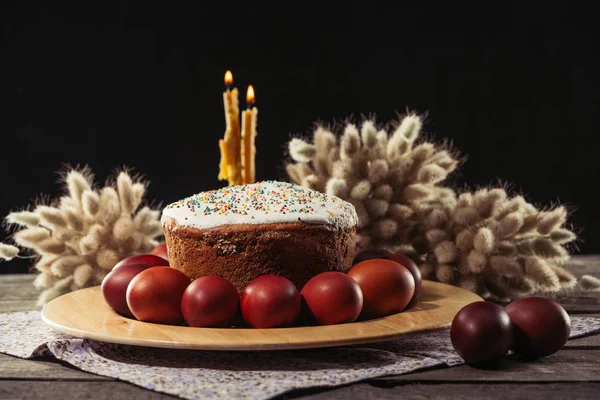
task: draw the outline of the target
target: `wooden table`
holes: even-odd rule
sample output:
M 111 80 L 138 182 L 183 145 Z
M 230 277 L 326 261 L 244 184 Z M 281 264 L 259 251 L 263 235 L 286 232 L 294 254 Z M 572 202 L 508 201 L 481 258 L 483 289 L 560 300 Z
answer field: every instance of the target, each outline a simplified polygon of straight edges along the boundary
M 471 398 L 502 399 L 600 398 L 600 335 L 570 341 L 559 353 L 536 361 L 524 362 L 515 357 L 508 357 L 493 369 L 484 369 L 465 366 L 435 369 L 398 376 L 379 378 L 332 389 L 308 389 L 285 394 L 280 399 L 345 399 L 430 398 L 451 399 Z M 50 358 L 46 359 L 26 360 L 0 354 L 0 399 L 128 399 L 161 399 L 174 397 L 143 389 L 125 382 L 80 371 L 66 364 Z M 36 292 L 32 284 L 33 275 L 0 275 L 0 312 L 35 310 Z M 557 301 L 564 306 L 571 315 L 592 316 L 600 317 L 600 292 L 575 292 L 558 296 Z M 591 273 L 600 277 L 600 256 L 578 256 L 573 259 L 572 270 L 576 275 Z

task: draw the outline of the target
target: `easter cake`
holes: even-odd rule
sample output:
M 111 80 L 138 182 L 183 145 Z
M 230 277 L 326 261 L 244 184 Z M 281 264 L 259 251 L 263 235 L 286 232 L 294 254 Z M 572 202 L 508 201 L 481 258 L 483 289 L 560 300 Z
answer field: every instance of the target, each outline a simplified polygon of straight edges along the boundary
M 274 274 L 284 276 L 300 288 L 311 278 L 322 272 L 329 271 L 346 272 L 351 266 L 355 250 L 357 215 L 353 205 L 337 197 L 328 195 L 305 187 L 279 181 L 264 181 L 242 185 L 234 185 L 199 193 L 170 204 L 164 208 L 161 218 L 171 265 L 193 279 L 203 276 L 214 275 L 227 279 L 241 292 L 251 280 L 263 275 Z

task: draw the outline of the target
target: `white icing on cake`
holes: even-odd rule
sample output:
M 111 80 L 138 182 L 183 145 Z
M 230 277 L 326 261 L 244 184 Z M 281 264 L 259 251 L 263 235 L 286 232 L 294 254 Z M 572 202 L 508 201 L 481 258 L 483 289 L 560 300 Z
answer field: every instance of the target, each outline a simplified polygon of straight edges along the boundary
M 312 224 L 319 224 L 330 225 L 337 228 L 351 228 L 357 224 L 357 214 L 353 205 L 337 197 L 328 195 L 305 187 L 283 182 L 273 181 L 265 181 L 246 185 L 229 186 L 216 190 L 202 192 L 170 204 L 163 209 L 162 218 L 163 223 L 167 217 L 174 218 L 179 225 L 205 229 L 222 225 L 241 224 L 294 223 L 301 222 Z

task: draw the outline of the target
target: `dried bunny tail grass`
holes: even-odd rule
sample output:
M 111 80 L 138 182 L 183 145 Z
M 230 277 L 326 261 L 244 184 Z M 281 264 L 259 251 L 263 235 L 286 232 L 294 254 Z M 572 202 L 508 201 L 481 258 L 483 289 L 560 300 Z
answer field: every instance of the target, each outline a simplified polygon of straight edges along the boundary
M 133 219 L 133 222 L 136 230 L 144 230 L 152 221 L 156 221 L 158 218 L 160 213 L 158 210 L 154 210 L 146 206 L 139 210 Z
M 103 241 L 101 232 L 98 228 L 97 230 L 90 230 L 87 235 L 80 240 L 79 245 L 79 253 L 84 256 L 88 256 L 94 254 L 100 247 Z M 103 226 L 101 230 L 105 230 Z
M 451 265 L 443 264 L 439 264 L 436 269 L 435 276 L 439 282 L 450 284 L 454 284 L 456 277 L 456 273 L 454 269 Z
M 582 288 L 586 290 L 589 290 L 600 291 L 600 279 L 590 275 L 584 275 L 580 278 L 579 282 Z
M 145 235 L 149 237 L 154 238 L 163 234 L 162 222 L 158 221 L 152 221 L 146 225 L 142 231 Z
M 121 208 L 121 213 L 129 215 L 133 214 L 138 205 L 136 200 L 136 196 L 133 190 L 133 182 L 131 178 L 128 173 L 124 172 L 120 172 L 117 179 L 117 184 L 118 194 L 120 202 Z
M 479 252 L 483 254 L 487 254 L 491 253 L 494 249 L 495 239 L 494 235 L 490 229 L 486 227 L 481 227 L 475 235 L 473 239 L 473 244 L 475 249 Z
M 473 191 L 466 187 L 457 193 L 456 188 L 443 186 L 449 175 L 464 161 L 447 140 L 438 145 L 422 134 L 423 118 L 415 113 L 407 111 L 388 135 L 386 129 L 377 128 L 373 118 L 364 119 L 358 126 L 348 121 L 340 132 L 319 127 L 314 131 L 313 143 L 300 139 L 293 139 L 287 144 L 292 161 L 285 167 L 292 182 L 337 196 L 354 204 L 358 217 L 358 247 L 379 246 L 387 249 L 408 247 L 427 260 L 421 266 L 424 276 L 465 287 L 484 295 L 499 298 L 535 290 L 550 292 L 573 287 L 575 278 L 563 267 L 570 257 L 567 245 L 577 241 L 577 233 L 565 226 L 569 211 L 563 206 L 540 208 L 528 202 L 522 194 L 515 193 L 509 185 L 501 182 L 495 187 L 480 187 Z
M 67 276 L 72 275 L 76 267 L 84 263 L 84 261 L 81 257 L 76 255 L 71 255 L 73 256 L 69 256 L 58 258 L 51 264 L 50 269 L 53 274 L 59 278 L 63 278 Z
M 565 269 L 559 266 L 554 265 L 550 265 L 550 266 L 559 279 L 559 284 L 560 282 L 561 289 L 566 290 L 574 289 L 577 284 L 577 278 Z
M 368 171 L 368 178 L 370 182 L 374 184 L 379 182 L 386 178 L 389 172 L 389 166 L 386 160 L 379 159 L 368 163 L 367 167 Z
M 409 143 L 413 143 L 418 137 L 421 131 L 423 123 L 421 117 L 413 113 L 411 113 L 402 118 L 400 123 L 392 135 L 392 138 L 398 137 L 405 141 Z
M 25 227 L 34 227 L 39 225 L 41 221 L 39 216 L 37 213 L 29 211 L 20 211 L 16 212 L 12 212 L 8 214 L 5 220 L 8 224 L 14 224 L 19 225 Z
M 377 130 L 375 125 L 373 121 L 369 120 L 365 120 L 361 127 L 361 136 L 362 142 L 364 147 L 368 149 L 374 148 L 377 144 Z
M 536 285 L 541 291 L 554 292 L 560 290 L 560 282 L 558 277 L 554 271 L 546 261 L 537 257 L 528 257 L 525 261 L 525 275 L 536 284 Z
M 524 274 L 523 268 L 521 264 L 517 258 L 512 258 L 500 255 L 490 256 L 489 262 L 490 268 L 497 274 L 501 276 L 510 277 L 522 277 Z
M 73 207 L 68 206 L 63 209 L 63 214 L 68 226 L 69 230 L 79 233 L 84 231 L 85 227 L 84 226 L 84 222 L 83 218 L 84 216 L 81 210 Z
M 437 245 L 433 251 L 435 258 L 436 262 L 442 264 L 447 264 L 456 261 L 458 254 L 457 248 L 455 244 L 451 241 L 443 241 Z
M 359 133 L 357 127 L 353 124 L 348 124 L 345 128 L 344 132 L 342 136 L 340 148 L 340 154 L 341 160 L 347 159 L 352 160 L 352 157 L 360 150 L 361 146 L 361 142 Z
M 313 160 L 316 153 L 316 147 L 313 145 L 308 143 L 301 139 L 297 138 L 293 138 L 289 143 L 289 152 L 292 159 L 298 162 L 307 163 Z
M 554 243 L 562 245 L 573 242 L 577 239 L 577 235 L 573 232 L 567 229 L 561 228 L 556 229 L 550 233 L 549 237 Z
M 36 249 L 41 242 L 50 238 L 51 236 L 50 232 L 48 229 L 40 227 L 31 227 L 15 232 L 13 235 L 13 239 L 19 246 L 27 248 Z
M 371 182 L 367 179 L 359 181 L 351 190 L 350 193 L 350 198 L 354 200 L 360 201 L 364 201 L 369 195 L 372 187 Z
M 135 231 L 135 226 L 132 219 L 129 215 L 124 215 L 117 220 L 114 225 L 113 230 L 113 234 L 116 240 L 121 241 L 126 241 L 132 236 Z
M 89 264 L 83 264 L 78 266 L 75 270 L 73 274 L 73 285 L 72 289 L 75 289 L 85 287 L 86 284 L 93 279 L 94 275 L 94 270 Z
M 40 225 L 54 230 L 59 229 L 63 229 L 67 228 L 67 222 L 63 213 L 60 209 L 53 207 L 45 205 L 38 205 L 35 210 L 35 213 L 39 216 L 40 220 Z
M 128 171 L 121 171 L 113 182 L 98 191 L 92 188 L 92 173 L 86 168 L 62 172 L 62 182 L 66 185 L 69 195 L 64 195 L 53 201 L 48 198 L 40 198 L 34 210 L 11 213 L 6 219 L 7 223 L 18 225 L 19 229 L 11 236 L 18 246 L 31 249 L 34 253 L 31 257 L 37 260 L 34 267 L 40 274 L 35 282 L 36 287 L 47 289 L 40 295 L 39 302 L 43 304 L 57 295 L 94 284 L 98 284 L 122 257 L 149 251 L 159 243 L 155 239 L 162 234 L 162 226 L 158 220 L 160 213 L 151 206 L 144 207 L 136 214 L 145 194 L 147 182 L 142 181 L 139 177 L 130 175 Z M 18 256 L 19 247 L 0 245 L 0 257 L 8 259 Z
M 326 156 L 330 155 L 331 149 L 335 148 L 337 140 L 334 134 L 323 126 L 317 126 L 313 135 L 313 139 L 316 153 L 322 156 Z
M 136 182 L 132 185 L 132 189 L 134 197 L 134 207 L 132 208 L 136 209 L 142 204 L 143 198 L 146 192 L 147 188 L 148 182 Z
M 121 258 L 121 255 L 113 249 L 106 247 L 102 247 L 104 248 L 99 249 L 96 255 L 96 262 L 98 266 L 102 269 L 110 271 L 117 264 Z
M 41 253 L 56 255 L 61 255 L 66 250 L 66 246 L 65 242 L 63 242 L 55 238 L 51 237 L 38 243 L 35 249 Z
M 45 255 L 41 255 L 37 261 L 34 266 L 34 269 L 38 270 L 38 271 L 51 273 L 50 269 L 52 265 L 56 260 L 60 258 L 60 257 L 56 255 L 52 255 L 44 254 Z
M 346 181 L 343 179 L 336 178 L 332 178 L 328 180 L 326 186 L 326 190 L 325 188 L 327 194 L 339 197 L 346 197 L 348 192 L 348 187 Z
M 44 289 L 48 288 L 53 285 L 57 282 L 58 278 L 50 272 L 44 271 L 37 275 L 33 282 L 34 287 L 38 289 Z
M 103 224 L 108 226 L 115 222 L 121 214 L 120 201 L 117 192 L 114 188 L 110 187 L 106 187 L 101 190 L 100 197 L 100 207 L 99 218 Z
M 550 211 L 540 213 L 539 221 L 537 225 L 537 231 L 543 235 L 547 235 L 558 229 L 565 224 L 567 217 L 567 211 L 564 207 L 560 206 Z
M 18 256 L 19 252 L 19 248 L 15 246 L 3 243 L 0 243 L 0 259 L 2 259 L 6 261 L 9 261 Z
M 37 305 L 42 306 L 51 300 L 64 294 L 68 293 L 71 289 L 71 285 L 73 282 L 74 276 L 70 276 L 59 280 L 56 282 L 49 288 L 43 291 L 39 296 Z
M 99 194 L 92 190 L 85 190 L 82 195 L 82 208 L 85 215 L 91 218 L 95 218 L 100 210 L 100 198 Z
M 85 191 L 91 189 L 93 178 L 89 170 L 80 170 L 72 169 L 66 174 L 65 181 L 70 196 L 80 208 L 81 205 L 82 196 Z

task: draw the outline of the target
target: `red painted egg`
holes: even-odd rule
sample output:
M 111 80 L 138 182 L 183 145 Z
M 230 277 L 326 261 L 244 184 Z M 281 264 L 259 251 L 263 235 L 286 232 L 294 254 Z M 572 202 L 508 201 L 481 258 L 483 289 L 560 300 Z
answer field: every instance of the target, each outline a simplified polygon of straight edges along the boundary
M 295 285 L 286 278 L 278 275 L 270 274 L 260 276 L 249 283 L 242 293 L 241 298 L 241 313 L 246 323 L 253 328 L 265 328 L 286 327 L 293 326 L 298 320 L 301 310 L 301 300 L 300 295 Z
M 101 286 L 101 290 L 106 303 L 114 310 L 118 313 L 129 317 L 133 317 L 133 315 L 127 304 L 126 296 L 127 288 L 132 279 L 141 272 L 152 267 L 146 264 L 128 264 L 108 273 L 103 280 Z
M 169 262 L 165 259 L 156 255 L 152 254 L 139 254 L 137 255 L 129 256 L 118 262 L 113 268 L 113 270 L 122 266 L 130 264 L 145 264 L 151 266 L 169 266 Z
M 412 275 L 415 281 L 415 288 L 412 300 L 413 301 L 416 299 L 421 289 L 422 285 L 422 276 L 420 270 L 417 265 L 413 260 L 406 256 L 400 253 L 395 253 L 387 255 L 385 258 L 396 262 L 402 265 L 407 268 Z
M 478 301 L 467 305 L 458 312 L 452 322 L 450 333 L 452 345 L 460 357 L 470 364 L 493 360 L 506 355 L 513 343 L 513 330 L 509 316 L 502 307 L 490 302 Z
M 353 322 L 357 319 L 361 312 L 363 303 L 363 296 L 360 288 L 356 281 L 344 273 L 331 271 L 318 274 L 307 282 L 300 293 L 302 300 L 302 313 L 305 321 L 310 324 L 325 325 L 329 325 Z
M 168 260 L 168 256 L 167 247 L 165 243 L 164 243 L 157 246 L 151 250 L 150 254 L 158 256 L 166 260 Z
M 204 276 L 195 280 L 188 286 L 183 295 L 181 303 L 182 314 L 186 322 L 193 327 L 229 327 L 233 325 L 238 315 L 240 296 L 236 289 L 230 282 L 223 278 L 215 276 Z
M 412 275 L 407 268 L 393 261 L 385 259 L 371 259 L 359 263 L 354 266 L 346 273 L 357 282 L 363 293 L 363 308 L 359 319 L 367 319 L 378 318 L 403 311 L 412 299 L 415 288 L 415 281 Z
M 183 319 L 181 308 L 181 303 L 184 292 L 190 283 L 190 279 L 183 273 L 173 268 L 160 266 L 156 267 L 152 267 L 141 272 L 131 280 L 126 293 L 127 303 L 133 315 L 140 321 L 174 325 L 180 324 Z
M 511 349 L 515 352 L 529 358 L 536 358 L 550 355 L 561 349 L 567 341 L 570 335 L 571 327 L 570 317 L 563 307 L 551 299 L 536 297 L 528 297 L 513 301 L 504 308 L 511 320 L 514 331 L 514 342 Z

